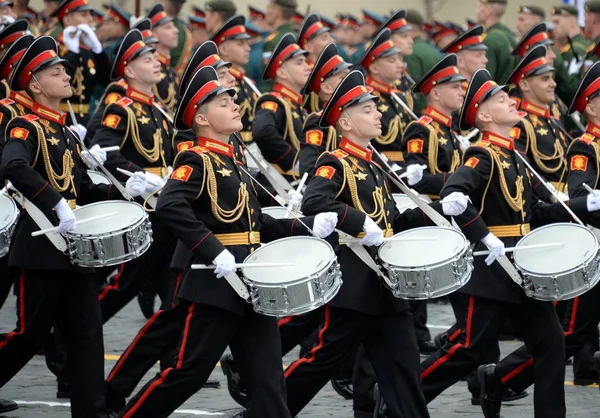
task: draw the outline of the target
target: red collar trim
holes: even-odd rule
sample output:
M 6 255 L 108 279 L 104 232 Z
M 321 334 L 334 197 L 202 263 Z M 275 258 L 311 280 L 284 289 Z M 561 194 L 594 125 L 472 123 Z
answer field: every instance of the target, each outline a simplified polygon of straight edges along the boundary
M 586 130 L 586 132 L 591 134 L 597 137 L 600 137 L 600 126 L 590 123 L 588 123 Z
M 370 162 L 372 158 L 372 150 L 368 150 L 361 147 L 357 145 L 348 139 L 343 136 L 339 145 L 339 148 L 347 152 L 352 155 L 362 159 L 368 162 Z
M 297 105 L 301 105 L 303 97 L 301 93 L 297 93 L 282 85 L 283 84 L 276 83 L 274 87 L 274 91 L 279 93 L 291 100 L 293 103 Z
M 132 87 L 128 86 L 126 92 L 126 96 L 138 102 L 139 102 L 152 106 L 154 102 L 154 98 L 153 96 L 149 96 L 132 88 Z
M 550 110 L 549 106 L 543 107 L 538 106 L 524 100 L 522 100 L 521 105 L 521 110 L 526 111 L 529 113 L 537 115 L 545 118 L 548 119 L 552 116 L 550 114 Z
M 26 107 L 26 108 L 30 109 L 32 108 L 34 103 L 32 99 L 26 94 L 16 91 L 10 91 L 9 96 L 12 99 L 16 102 Z
M 230 66 L 230 72 L 232 76 L 239 80 L 243 80 L 243 79 L 245 75 L 245 71 L 242 69 L 232 66 L 231 68 Z
M 34 113 L 43 118 L 57 123 L 61 125 L 66 125 L 66 118 L 67 114 L 63 112 L 53 110 L 42 105 L 36 102 L 32 101 L 31 109 Z
M 514 141 L 492 133 L 487 131 L 483 133 L 482 140 L 487 141 L 493 144 L 511 151 L 515 150 L 514 149 Z
M 447 127 L 451 127 L 452 123 L 452 118 L 441 113 L 431 106 L 429 106 L 425 109 L 424 114 L 428 116 L 429 116 L 434 120 L 442 124 Z
M 160 62 L 166 66 L 170 66 L 171 64 L 171 57 L 167 57 L 159 53 L 157 55 Z
M 202 137 L 198 137 L 197 140 L 199 146 L 207 149 L 216 153 L 230 157 L 233 157 L 233 146 L 230 144 L 225 144 L 221 142 L 207 138 Z
M 397 91 L 392 85 L 385 84 L 375 80 L 369 76 L 368 75 L 365 81 L 367 85 L 371 87 L 376 91 L 386 94 L 390 94 Z

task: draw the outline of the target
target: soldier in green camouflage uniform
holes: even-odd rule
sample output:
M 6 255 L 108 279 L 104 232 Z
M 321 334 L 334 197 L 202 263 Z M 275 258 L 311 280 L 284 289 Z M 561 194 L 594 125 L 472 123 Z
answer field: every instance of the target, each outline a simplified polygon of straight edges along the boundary
M 270 35 L 265 38 L 263 45 L 263 53 L 262 62 L 264 67 L 270 58 L 273 50 L 284 34 L 289 33 L 297 35 L 293 25 L 292 18 L 298 5 L 296 0 L 269 0 L 265 14 L 265 20 L 270 26 L 276 28 Z M 273 85 L 271 81 L 263 80 L 261 86 L 261 91 L 270 91 Z
M 177 47 L 171 50 L 171 65 L 179 75 L 181 74 L 190 59 L 192 51 L 192 38 L 191 33 L 185 22 L 178 17 L 180 11 L 186 0 L 161 0 L 168 16 L 172 18 L 174 24 L 178 30 L 178 42 Z
M 533 27 L 539 23 L 544 22 L 546 17 L 546 13 L 542 7 L 534 5 L 526 5 L 522 6 L 519 6 L 517 10 L 517 19 L 515 25 L 518 35 L 521 38 L 527 34 L 531 29 Z

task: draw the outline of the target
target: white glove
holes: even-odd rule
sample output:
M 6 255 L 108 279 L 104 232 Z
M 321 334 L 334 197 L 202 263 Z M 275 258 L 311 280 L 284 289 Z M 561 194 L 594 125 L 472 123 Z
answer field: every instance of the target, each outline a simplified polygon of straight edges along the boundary
M 490 233 L 484 237 L 481 241 L 491 252 L 485 260 L 485 262 L 488 266 L 492 264 L 497 258 L 505 255 L 505 247 L 504 243 L 493 234 Z
M 367 215 L 363 227 L 363 231 L 365 232 L 365 236 L 360 242 L 361 245 L 366 246 L 380 246 L 383 242 L 383 232 L 381 228 Z
M 63 42 L 67 49 L 75 54 L 79 54 L 80 50 L 80 39 L 81 31 L 75 26 L 67 26 L 63 31 Z
M 293 190 L 289 190 L 287 194 L 288 206 L 291 210 L 296 210 L 299 206 L 301 202 L 303 197 L 302 193 L 298 192 L 297 191 L 292 189 Z
M 413 164 L 406 167 L 406 175 L 409 186 L 413 186 L 421 181 L 423 176 L 424 166 L 423 166 L 419 164 Z
M 86 136 L 87 132 L 87 131 L 86 127 L 80 124 L 76 124 L 74 125 L 70 125 L 69 128 L 77 134 L 81 140 L 84 140 Z
M 62 233 L 69 232 L 75 230 L 76 224 L 76 217 L 64 198 L 62 198 L 54 208 L 56 212 L 59 219 L 59 224 L 57 230 L 58 233 Z
M 0 24 L 4 26 L 3 30 L 6 26 L 7 26 L 15 22 L 15 18 L 13 16 L 9 15 L 5 15 L 0 17 Z
M 101 161 L 99 162 L 103 165 L 107 158 L 107 154 L 106 151 L 102 150 L 98 144 L 96 144 L 87 150 L 82 152 L 81 155 L 82 159 L 89 168 L 94 169 L 99 165 L 96 160 Z
M 572 58 L 568 66 L 568 74 L 571 75 L 575 74 L 579 74 L 581 68 L 584 63 L 584 61 L 580 58 L 579 62 L 574 58 Z
M 227 276 L 236 270 L 235 265 L 235 258 L 228 250 L 224 250 L 213 260 L 213 264 L 216 265 L 214 272 L 217 278 L 222 278 Z
M 457 216 L 462 214 L 466 209 L 469 201 L 469 197 L 460 192 L 453 192 L 442 200 L 442 209 L 444 214 L 448 216 Z
M 132 197 L 136 197 L 140 196 L 145 192 L 148 185 L 144 172 L 135 172 L 133 176 L 128 179 L 125 186 L 127 191 Z
M 165 185 L 165 180 L 161 177 L 156 175 L 149 172 L 145 172 L 144 174 L 147 182 L 146 190 L 144 190 L 148 193 L 154 193 Z
M 330 235 L 334 230 L 338 222 L 338 218 L 336 213 L 332 212 L 324 212 L 316 215 L 314 220 L 313 227 L 313 232 L 320 238 L 324 238 Z
M 587 197 L 587 208 L 588 212 L 592 212 L 595 211 L 600 210 L 600 190 L 594 190 L 592 194 L 591 192 Z
M 77 26 L 81 31 L 81 41 L 91 49 L 94 54 L 100 54 L 103 50 L 102 44 L 98 39 L 93 29 L 87 24 L 81 24 Z

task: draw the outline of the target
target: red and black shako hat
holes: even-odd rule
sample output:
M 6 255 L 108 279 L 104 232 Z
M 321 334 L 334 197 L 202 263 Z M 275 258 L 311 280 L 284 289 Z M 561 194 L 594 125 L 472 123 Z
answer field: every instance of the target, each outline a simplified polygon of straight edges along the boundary
M 328 78 L 337 74 L 346 69 L 352 67 L 352 64 L 345 62 L 343 58 L 339 55 L 337 47 L 334 43 L 330 43 L 323 49 L 314 66 L 303 89 L 302 94 L 308 94 L 311 92 L 318 93 L 320 90 L 320 85 Z
M 147 53 L 156 51 L 153 48 L 145 44 L 142 33 L 137 29 L 131 29 L 125 36 L 121 42 L 114 60 L 110 76 L 111 80 L 118 80 L 123 78 L 125 67 L 135 59 Z
M 165 23 L 172 22 L 174 19 L 168 16 L 164 9 L 164 6 L 159 2 L 153 5 L 150 9 L 147 16 L 151 21 L 153 28 Z
M 326 32 L 329 32 L 330 30 L 327 26 L 322 23 L 320 18 L 318 14 L 312 13 L 306 14 L 306 16 L 301 25 L 298 36 L 298 43 L 301 48 L 304 48 L 307 42 L 316 37 Z
M 547 25 L 543 22 L 537 24 L 533 27 L 530 30 L 517 44 L 511 53 L 521 58 L 525 56 L 528 51 L 534 47 L 540 45 L 554 45 L 554 42 L 550 38 L 547 31 Z
M 473 75 L 470 80 L 460 113 L 459 122 L 459 130 L 468 130 L 475 127 L 475 120 L 478 109 L 483 102 L 500 91 L 507 91 L 507 86 L 498 84 L 492 80 L 490 73 L 485 69 L 478 69 Z
M 546 45 L 539 45 L 532 48 L 519 63 L 508 78 L 506 81 L 518 86 L 519 81 L 528 77 L 542 74 L 554 71 L 554 67 L 548 64 L 546 57 Z
M 251 39 L 251 36 L 247 33 L 246 26 L 246 18 L 242 15 L 235 15 L 225 22 L 223 26 L 212 36 L 210 40 L 214 42 L 218 47 L 224 42 L 228 40 L 238 40 Z
M 441 84 L 458 81 L 464 81 L 467 79 L 461 75 L 457 67 L 457 56 L 454 54 L 449 54 L 444 57 L 411 88 L 416 93 L 421 93 L 424 95 L 428 95 L 434 86 Z
M 573 100 L 568 109 L 568 114 L 572 114 L 576 111 L 583 114 L 585 108 L 590 100 L 594 98 L 600 94 L 600 62 L 595 62 L 588 70 L 585 74 L 577 90 Z
M 89 11 L 91 12 L 95 9 L 89 5 L 87 0 L 63 0 L 50 15 L 50 17 L 56 17 L 60 21 L 62 21 L 66 15 L 72 12 L 78 12 Z
M 210 66 L 217 70 L 224 66 L 231 67 L 232 63 L 222 60 L 218 53 L 218 49 L 215 43 L 211 41 L 206 41 L 198 47 L 196 51 L 195 51 L 182 74 L 178 90 L 178 94 L 182 97 L 194 73 L 203 67 Z
M 7 79 L 9 76 L 11 71 L 23 56 L 26 50 L 33 42 L 35 38 L 32 34 L 26 34 L 21 36 L 14 42 L 10 45 L 0 60 L 0 79 Z
M 470 29 L 460 35 L 443 49 L 441 52 L 446 53 L 456 53 L 465 50 L 488 50 L 487 46 L 483 42 L 484 27 L 481 25 L 477 25 Z
M 277 71 L 286 61 L 299 55 L 307 55 L 306 51 L 300 48 L 300 46 L 296 43 L 296 39 L 292 33 L 287 33 L 282 36 L 272 53 L 271 56 L 266 65 L 262 76 L 262 80 L 274 80 Z
M 10 80 L 9 86 L 11 90 L 18 91 L 25 90 L 28 83 L 36 72 L 53 65 L 61 63 L 66 63 L 66 60 L 62 58 L 58 55 L 58 47 L 56 42 L 51 36 L 41 36 L 33 41 L 24 53 L 16 65 Z
M 218 81 L 218 77 L 214 68 L 210 66 L 206 66 L 194 73 L 179 103 L 175 116 L 174 125 L 179 130 L 188 130 L 192 128 L 193 119 L 199 107 L 208 100 L 221 94 L 226 93 L 232 97 L 236 94 L 235 89 L 230 89 L 226 88 Z
M 377 103 L 380 99 L 372 94 L 373 89 L 365 85 L 365 80 L 363 75 L 359 70 L 354 70 L 347 75 L 341 82 L 336 89 L 324 109 L 318 124 L 322 128 L 335 125 L 345 109 L 353 105 L 372 100 Z
M 389 29 L 385 28 L 377 34 L 359 62 L 364 68 L 368 70 L 369 66 L 377 59 L 390 56 L 401 53 L 400 49 L 396 48 L 391 38 L 391 33 Z
M 158 39 L 152 35 L 152 21 L 148 18 L 143 18 L 134 25 L 132 29 L 136 29 L 140 31 L 143 37 L 144 43 L 149 44 L 154 44 L 158 43 Z

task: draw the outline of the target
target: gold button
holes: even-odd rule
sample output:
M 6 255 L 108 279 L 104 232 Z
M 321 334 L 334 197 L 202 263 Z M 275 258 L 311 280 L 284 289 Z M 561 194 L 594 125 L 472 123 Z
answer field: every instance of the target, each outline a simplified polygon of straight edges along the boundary
M 250 249 L 250 253 L 253 253 L 255 249 L 252 247 Z
M 390 215 L 390 211 L 388 210 L 386 214 L 388 217 Z
M 393 228 L 392 227 L 392 226 L 389 222 L 387 225 L 388 230 L 389 229 Z
M 252 222 L 252 228 L 254 228 L 256 223 L 254 222 Z
M 250 213 L 253 214 L 254 214 L 254 209 L 251 209 Z

